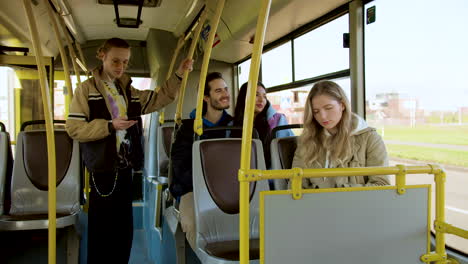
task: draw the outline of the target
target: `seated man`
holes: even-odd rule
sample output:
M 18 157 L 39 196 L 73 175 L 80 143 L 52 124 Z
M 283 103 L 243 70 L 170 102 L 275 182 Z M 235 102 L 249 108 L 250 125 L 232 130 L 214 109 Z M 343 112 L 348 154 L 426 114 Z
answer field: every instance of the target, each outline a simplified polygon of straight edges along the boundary
M 193 249 L 195 244 L 195 230 L 194 207 L 193 191 L 192 172 L 192 148 L 194 136 L 193 126 L 195 115 L 195 109 L 190 114 L 191 119 L 183 121 L 176 134 L 175 140 L 172 146 L 171 154 L 173 173 L 172 183 L 169 188 L 173 196 L 180 199 L 179 209 L 182 229 L 186 234 L 187 239 Z M 227 86 L 220 72 L 212 72 L 207 75 L 204 93 L 203 114 L 203 127 L 207 128 L 232 125 L 232 117 L 224 110 L 230 107 L 230 94 Z M 202 135 L 201 139 L 218 138 L 224 138 L 226 134 L 224 131 L 211 131 Z

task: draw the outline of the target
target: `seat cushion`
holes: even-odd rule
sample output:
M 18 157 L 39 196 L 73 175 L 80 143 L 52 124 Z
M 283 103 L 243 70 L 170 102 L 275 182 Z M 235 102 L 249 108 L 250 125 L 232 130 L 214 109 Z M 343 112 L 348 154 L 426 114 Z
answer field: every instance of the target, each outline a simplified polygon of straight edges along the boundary
M 205 247 L 205 251 L 212 256 L 220 258 L 229 260 L 238 261 L 239 259 L 239 240 L 233 240 L 231 241 L 224 241 L 208 243 Z M 250 260 L 255 260 L 259 259 L 259 239 L 251 239 L 249 245 L 250 248 L 249 253 Z

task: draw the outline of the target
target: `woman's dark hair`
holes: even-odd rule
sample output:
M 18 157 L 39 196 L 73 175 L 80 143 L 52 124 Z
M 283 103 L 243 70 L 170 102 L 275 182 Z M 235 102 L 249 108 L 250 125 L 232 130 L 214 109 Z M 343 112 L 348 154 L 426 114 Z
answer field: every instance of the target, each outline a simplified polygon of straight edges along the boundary
M 269 167 L 269 142 L 271 138 L 271 133 L 269 124 L 267 118 L 267 111 L 270 106 L 270 102 L 267 100 L 266 104 L 262 111 L 255 116 L 254 123 L 254 128 L 256 129 L 263 144 L 266 162 Z M 243 126 L 244 113 L 248 83 L 244 83 L 241 87 L 239 91 L 236 103 L 234 114 L 234 121 L 233 119 L 234 126 Z M 266 90 L 264 84 L 259 81 L 257 86 L 260 86 Z

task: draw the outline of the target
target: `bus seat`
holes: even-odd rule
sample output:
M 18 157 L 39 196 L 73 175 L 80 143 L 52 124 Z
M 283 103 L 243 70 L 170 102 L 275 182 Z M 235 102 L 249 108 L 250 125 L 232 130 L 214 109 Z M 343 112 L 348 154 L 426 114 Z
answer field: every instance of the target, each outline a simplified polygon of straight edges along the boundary
M 195 251 L 202 263 L 238 263 L 239 251 L 239 191 L 238 172 L 240 164 L 241 139 L 209 139 L 195 142 L 193 148 L 193 170 L 194 200 L 196 231 L 196 247 Z M 259 220 L 258 209 L 260 191 L 269 190 L 268 181 L 260 181 L 250 185 L 250 258 L 256 263 L 259 258 L 259 229 L 258 224 Z M 261 141 L 254 138 L 251 157 L 251 168 L 265 169 L 265 164 Z
M 0 121 L 0 215 L 2 215 L 7 212 L 8 212 L 9 208 L 9 189 L 10 185 L 12 168 L 13 164 L 12 153 L 11 151 L 9 134 L 5 130 L 5 126 Z
M 293 137 L 276 138 L 272 140 L 271 145 L 271 161 L 272 169 L 276 170 L 285 169 L 291 169 L 294 156 L 297 146 L 297 136 L 291 136 Z M 276 190 L 285 190 L 289 187 L 286 179 L 277 179 L 273 181 Z
M 11 208 L 8 216 L 2 218 L 0 222 L 0 229 L 13 230 L 22 230 L 47 228 L 48 198 L 48 178 L 46 132 L 43 130 L 36 130 L 32 131 L 23 131 L 19 133 L 17 142 L 16 155 L 16 161 L 14 165 L 11 184 Z M 80 177 L 80 162 L 78 142 L 72 140 L 68 135 L 65 130 L 55 130 L 56 159 L 57 175 L 57 191 L 56 195 L 57 199 L 56 205 L 57 215 L 57 228 L 68 226 L 74 224 L 78 218 L 77 214 L 80 209 L 79 195 Z

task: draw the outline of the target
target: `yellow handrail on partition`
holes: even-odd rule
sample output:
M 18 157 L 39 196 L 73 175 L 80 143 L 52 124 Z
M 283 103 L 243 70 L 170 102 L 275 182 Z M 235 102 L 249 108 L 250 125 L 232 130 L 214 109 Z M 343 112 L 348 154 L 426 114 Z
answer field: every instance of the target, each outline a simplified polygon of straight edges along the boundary
M 244 113 L 241 154 L 241 160 L 239 173 L 240 189 L 240 243 L 239 247 L 240 251 L 240 263 L 245 264 L 249 262 L 249 183 L 243 180 L 243 171 L 250 170 L 251 149 L 253 124 L 255 97 L 262 52 L 262 50 L 269 12 L 271 4 L 271 0 L 263 0 L 261 6 L 258 17 L 253 51 L 252 55 L 250 72 Z
M 51 100 L 48 91 L 47 75 L 43 61 L 41 46 L 35 21 L 32 8 L 29 0 L 23 0 L 24 7 L 29 27 L 38 68 L 40 78 L 40 82 L 43 106 L 46 128 L 46 133 L 48 157 L 48 236 L 48 264 L 56 264 L 56 171 L 55 148 L 55 142 L 52 118 L 50 111 L 51 107 Z M 48 2 L 44 0 L 44 5 Z
M 436 215 L 435 217 L 436 223 L 445 223 L 445 187 L 446 175 L 444 171 L 440 170 L 439 172 L 435 174 L 436 192 Z M 436 261 L 436 264 L 444 264 L 447 257 L 445 249 L 445 233 L 440 231 L 436 229 L 435 235 L 436 239 L 436 250 L 435 252 L 437 255 L 442 257 L 442 260 Z
M 52 10 L 50 4 L 46 4 L 47 6 L 48 15 L 51 23 L 52 24 L 54 33 L 57 44 L 61 57 L 64 70 L 65 81 L 66 85 L 67 93 L 65 96 L 65 118 L 69 117 L 68 116 L 69 110 L 68 108 L 72 98 L 73 98 L 72 86 L 70 76 L 68 61 L 62 41 L 56 19 L 56 15 Z
M 218 0 L 216 9 L 211 26 L 209 36 L 206 42 L 201 70 L 199 79 L 198 94 L 197 100 L 196 115 L 194 123 L 194 132 L 201 136 L 203 132 L 202 111 L 204 92 L 207 72 L 213 44 L 216 33 L 219 23 L 220 18 L 225 4 L 225 0 Z
M 181 123 L 182 110 L 184 97 L 189 74 L 189 71 L 185 71 L 183 77 L 178 97 L 178 101 L 176 109 L 175 118 L 174 117 L 176 125 L 180 125 Z M 207 16 L 207 12 L 205 9 L 200 17 L 197 27 L 193 36 L 191 45 L 188 53 L 187 58 L 192 59 L 195 51 L 196 46 L 198 42 L 202 28 Z
M 173 69 L 177 58 L 182 47 L 184 46 L 185 42 L 185 36 L 182 34 L 179 38 L 176 48 L 172 57 L 170 65 L 166 75 L 165 81 L 167 81 L 172 75 Z M 159 120 L 160 124 L 164 124 L 165 118 L 165 108 L 163 108 L 163 109 L 159 111 Z M 158 86 L 155 90 L 157 93 L 160 89 L 160 86 Z
M 435 179 L 436 191 L 436 215 L 434 223 L 436 242 L 436 247 L 435 251 L 421 256 L 421 261 L 426 262 L 434 262 L 437 264 L 447 263 L 447 255 L 445 249 L 445 234 L 452 234 L 463 238 L 468 239 L 468 230 L 464 230 L 453 226 L 445 222 L 445 187 L 446 175 L 443 169 L 436 165 L 416 166 L 411 166 L 397 165 L 394 167 L 374 167 L 352 168 L 311 169 L 306 169 L 296 168 L 284 170 L 265 170 L 247 169 L 239 171 L 239 178 L 240 184 L 247 184 L 255 181 L 273 179 L 291 179 L 293 199 L 300 199 L 303 191 L 301 183 L 303 178 L 339 177 L 350 176 L 398 175 L 400 179 L 395 183 L 397 192 L 402 195 L 406 189 L 406 174 L 433 174 Z M 241 214 L 249 210 L 248 203 L 248 199 L 243 200 L 241 195 Z M 241 231 L 245 231 L 247 225 L 247 232 L 249 220 L 241 217 Z M 243 239 L 241 235 L 241 245 L 245 246 Z M 247 261 L 242 259 L 240 261 Z

